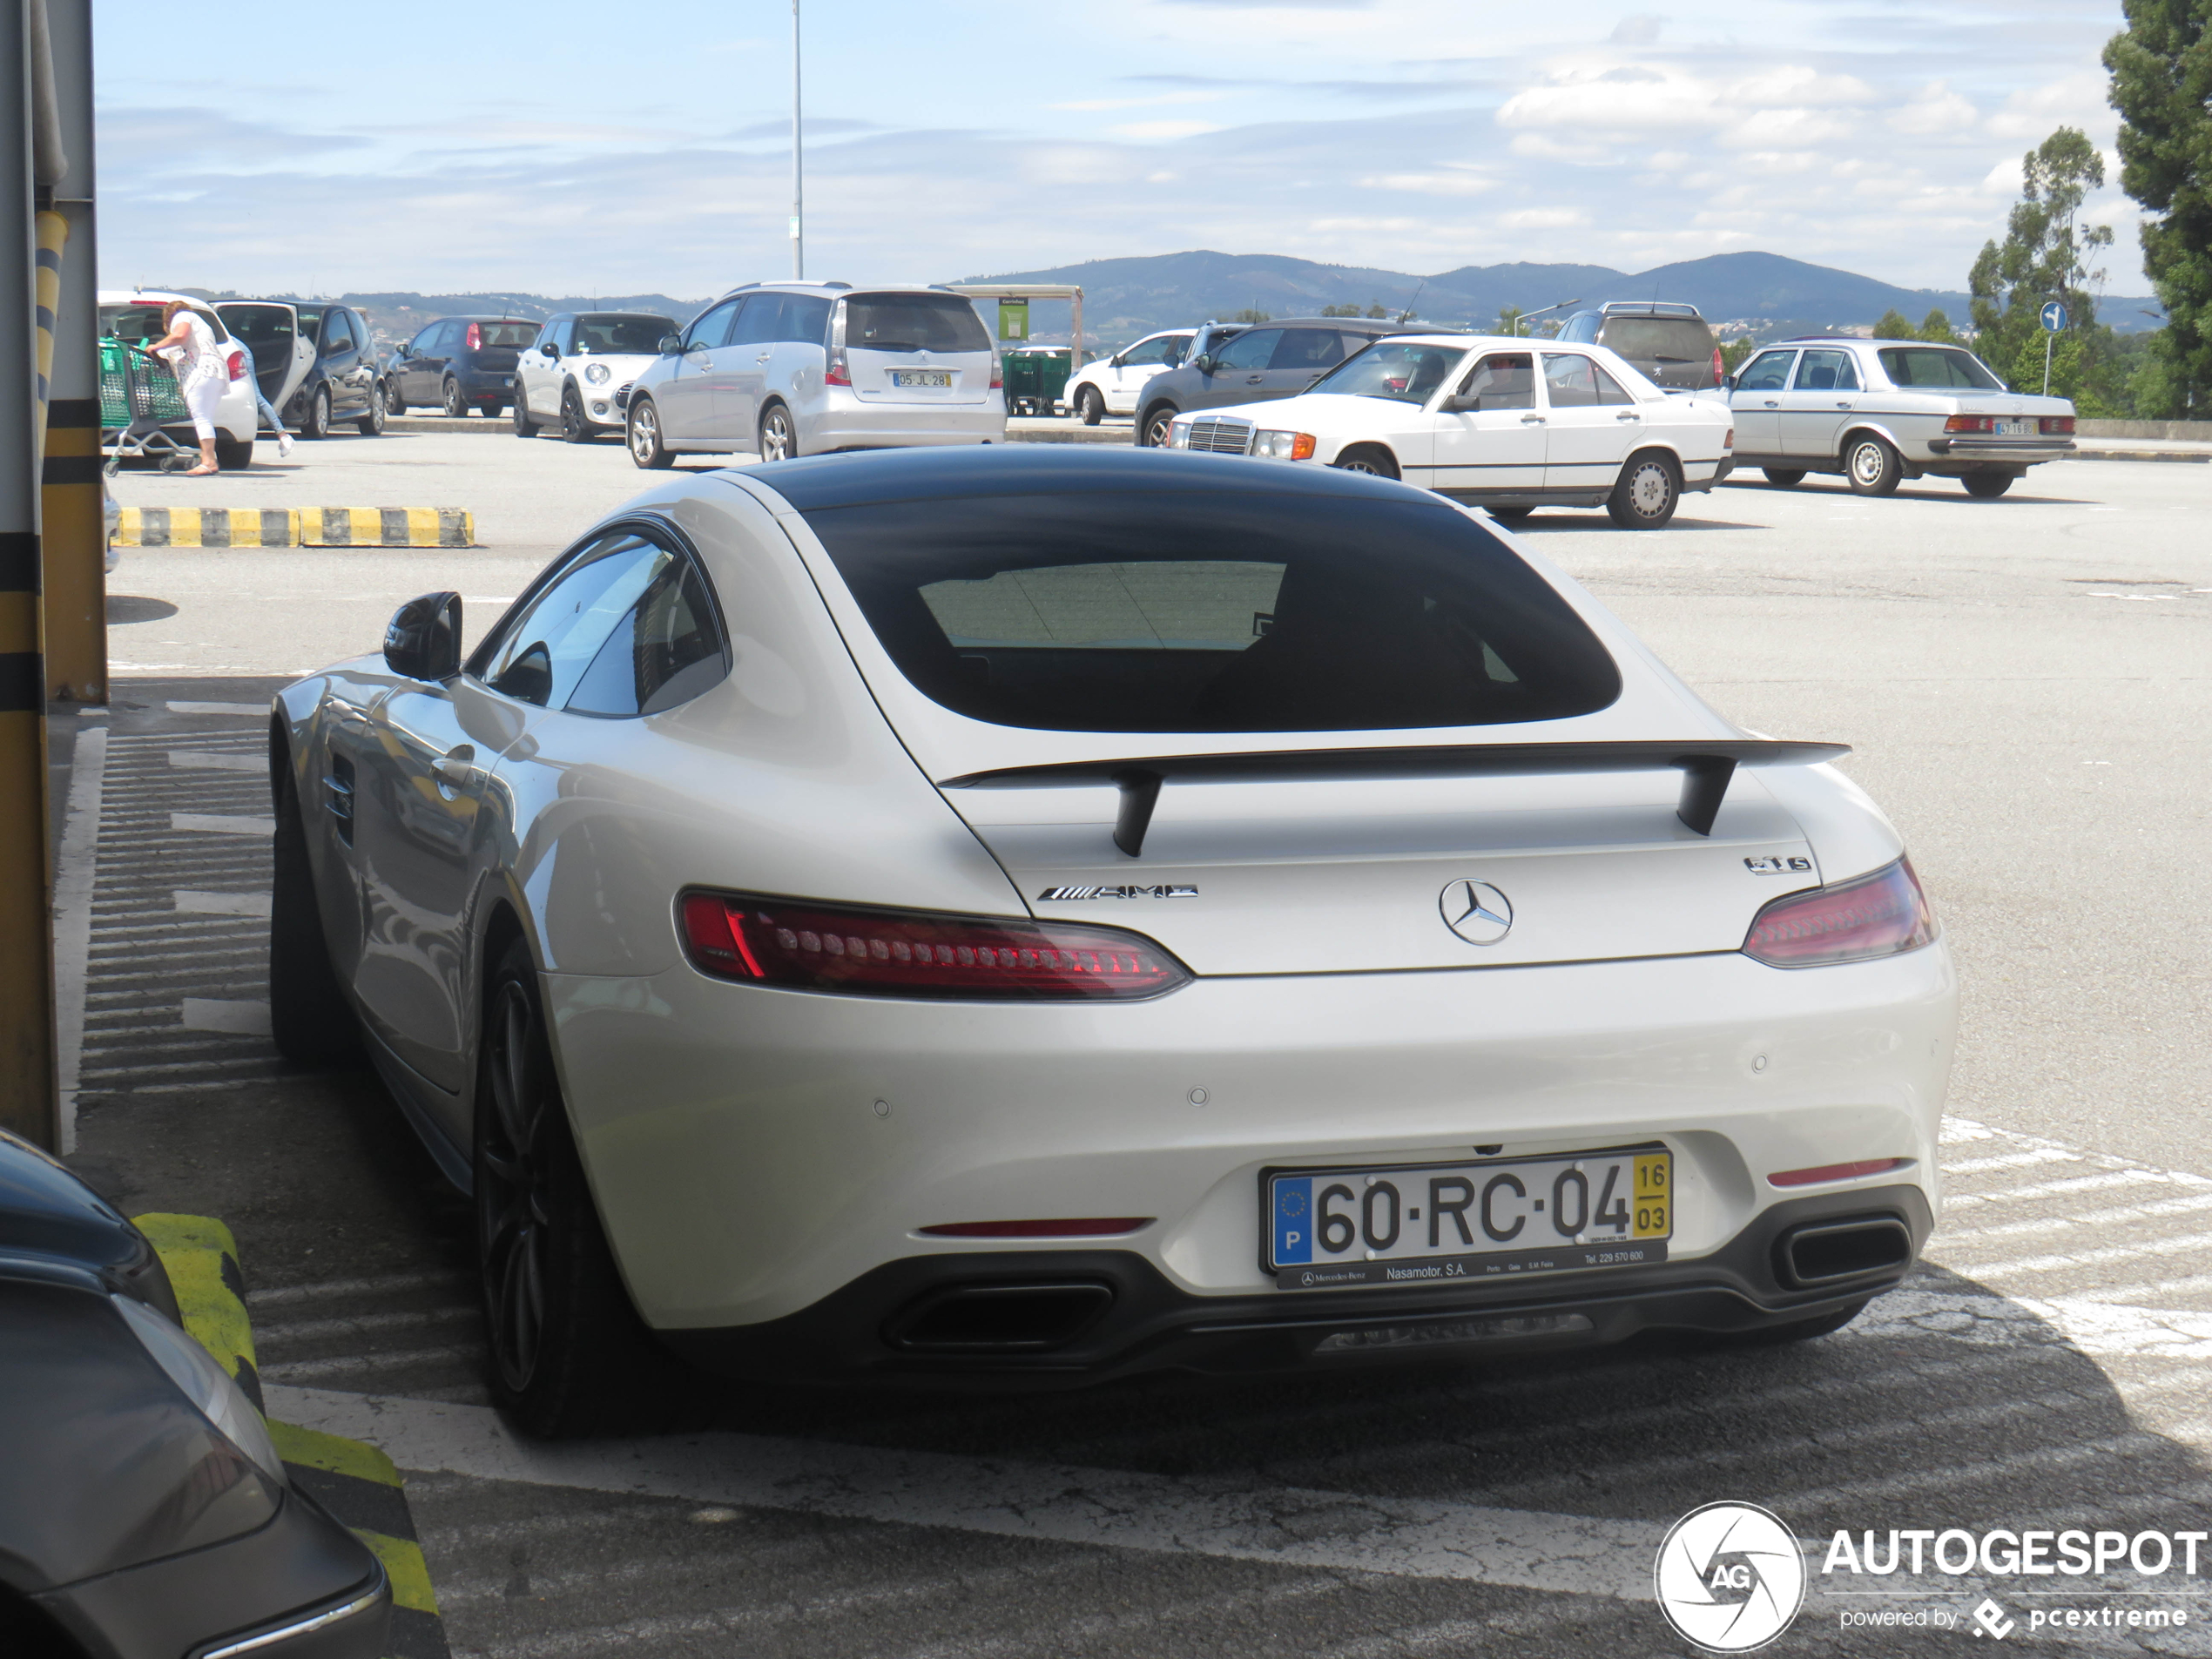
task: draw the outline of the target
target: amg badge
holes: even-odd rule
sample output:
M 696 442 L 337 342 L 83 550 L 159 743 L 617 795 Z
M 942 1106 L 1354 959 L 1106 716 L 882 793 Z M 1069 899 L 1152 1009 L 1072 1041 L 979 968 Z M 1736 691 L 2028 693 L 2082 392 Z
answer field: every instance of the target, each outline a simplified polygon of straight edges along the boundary
M 1190 885 L 1165 885 L 1146 886 L 1122 885 L 1118 886 L 1055 886 L 1043 890 L 1038 896 L 1039 901 L 1062 901 L 1103 899 L 1134 899 L 1140 898 L 1169 899 L 1198 896 L 1198 888 Z
M 1756 874 L 1811 873 L 1813 867 L 1811 859 L 1800 856 L 1755 856 L 1743 859 L 1746 869 Z

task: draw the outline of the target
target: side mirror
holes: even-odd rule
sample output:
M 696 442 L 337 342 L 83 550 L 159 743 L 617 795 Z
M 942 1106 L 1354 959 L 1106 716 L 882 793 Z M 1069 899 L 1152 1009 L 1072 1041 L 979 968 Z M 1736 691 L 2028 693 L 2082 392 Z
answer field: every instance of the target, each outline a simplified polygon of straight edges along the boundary
M 556 341 L 548 340 L 541 347 L 544 354 L 551 358 L 557 359 L 563 354 Z
M 1440 407 L 1440 413 L 1460 413 L 1478 410 L 1480 407 L 1480 395 L 1455 394 L 1446 396 Z
M 683 342 L 680 335 L 671 334 L 662 337 L 658 344 L 658 353 L 663 355 L 674 354 L 683 350 Z
M 1723 385 L 1726 389 L 1731 392 L 1737 388 L 1737 374 L 1731 374 L 1726 376 L 1723 381 Z
M 1191 360 L 1191 366 L 1197 369 L 1201 374 L 1210 375 L 1213 373 L 1217 366 L 1216 361 L 1211 353 L 1203 353 Z
M 455 591 L 439 591 L 421 596 L 406 603 L 395 612 L 386 631 L 383 651 L 388 668 L 403 678 L 428 683 L 443 683 L 459 672 L 462 614 L 462 597 Z

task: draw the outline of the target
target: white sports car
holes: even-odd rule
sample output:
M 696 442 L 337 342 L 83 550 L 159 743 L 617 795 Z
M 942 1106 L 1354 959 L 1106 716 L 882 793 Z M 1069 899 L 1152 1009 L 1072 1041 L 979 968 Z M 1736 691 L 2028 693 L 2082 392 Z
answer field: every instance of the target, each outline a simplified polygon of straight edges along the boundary
M 1729 473 L 1734 428 L 1725 404 L 1664 392 L 1615 354 L 1602 347 L 1456 335 L 1393 335 L 1369 345 L 1295 398 L 1176 416 L 1168 448 L 1335 466 L 1404 480 L 1514 521 L 1545 505 L 1603 507 L 1623 529 L 1658 529 L 1669 523 L 1684 492 L 1708 491 Z
M 1471 510 L 1375 476 L 1137 450 L 980 446 L 815 457 L 670 480 L 593 528 L 534 583 L 462 661 L 458 596 L 428 594 L 395 616 L 383 651 L 294 682 L 277 697 L 270 739 L 278 819 L 271 994 L 278 1044 L 296 1060 L 332 1056 L 360 1035 L 413 1125 L 475 1204 L 496 1396 L 536 1433 L 581 1432 L 634 1408 L 668 1350 L 726 1374 L 1055 1385 L 1166 1367 L 1221 1372 L 1609 1343 L 1649 1327 L 1791 1339 L 1834 1330 L 1906 1271 L 1935 1219 L 1938 1120 L 1952 1053 L 1955 976 L 1895 829 L 1831 762 L 1841 745 L 1748 735 L 1710 710 L 1581 587 Z

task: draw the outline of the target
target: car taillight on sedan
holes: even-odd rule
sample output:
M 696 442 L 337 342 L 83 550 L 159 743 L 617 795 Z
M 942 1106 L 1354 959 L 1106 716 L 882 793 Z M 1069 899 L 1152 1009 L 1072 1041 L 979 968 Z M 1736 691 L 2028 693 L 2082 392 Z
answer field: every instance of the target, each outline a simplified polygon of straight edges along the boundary
M 1082 925 L 872 911 L 695 892 L 680 899 L 679 914 L 684 941 L 693 966 L 715 977 L 805 990 L 939 998 L 1083 1000 L 1150 997 L 1176 988 L 1190 978 L 1187 970 L 1155 942 L 1120 929 Z
M 473 352 L 482 348 L 482 334 L 480 326 L 474 323 L 468 325 L 465 339 L 465 349 Z
M 2076 430 L 2076 421 L 2074 416 L 2040 416 L 2040 431 L 2044 435 L 2073 436 Z
M 1742 948 L 1743 953 L 1773 968 L 1793 968 L 1866 961 L 1918 949 L 1935 940 L 1937 922 L 1907 859 L 1855 880 L 1777 899 L 1760 910 Z

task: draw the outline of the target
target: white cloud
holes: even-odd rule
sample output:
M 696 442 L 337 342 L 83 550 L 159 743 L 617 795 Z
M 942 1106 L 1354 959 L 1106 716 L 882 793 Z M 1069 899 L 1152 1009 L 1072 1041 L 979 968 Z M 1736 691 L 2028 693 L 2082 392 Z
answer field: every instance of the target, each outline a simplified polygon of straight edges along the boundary
M 1554 229 L 1577 227 L 1589 223 L 1589 214 L 1572 208 L 1538 208 L 1514 211 L 1501 214 L 1496 222 L 1504 228 L 1519 230 Z
M 1710 128 L 1722 119 L 1712 85 L 1678 71 L 1620 66 L 1597 72 L 1568 71 L 1551 83 L 1519 91 L 1500 106 L 1496 118 L 1501 126 L 1558 132 L 1607 135 L 1675 133 Z
M 1218 125 L 1200 121 L 1179 120 L 1159 120 L 1116 125 L 1110 131 L 1118 137 L 1141 142 L 1170 140 L 1186 138 L 1219 131 Z
M 1823 73 L 1803 64 L 1785 64 L 1744 78 L 1730 85 L 1724 95 L 1730 103 L 1745 105 L 1841 106 L 1865 105 L 1877 101 L 1873 90 L 1861 79 L 1849 75 Z
M 1367 176 L 1359 181 L 1363 187 L 1405 191 L 1448 197 L 1469 196 L 1485 193 L 1498 187 L 1498 180 L 1464 169 L 1429 172 L 1395 173 Z
M 2060 125 L 2071 125 L 2095 132 L 2111 128 L 2114 117 L 2106 100 L 2107 83 L 2101 70 L 2085 70 L 2033 88 L 2014 91 L 2007 97 L 2002 109 L 1989 118 L 1986 129 L 1998 137 L 2040 142 Z
M 1915 136 L 1926 136 L 1965 131 L 1975 125 L 1981 117 L 1972 101 L 1949 89 L 1943 81 L 1930 83 L 1891 114 L 1886 124 L 1892 132 Z
M 1720 137 L 1720 142 L 1733 148 L 1770 150 L 1823 145 L 1842 145 L 1863 134 L 1865 125 L 1860 118 L 1831 111 L 1791 108 L 1755 111 L 1735 123 Z
M 1656 43 L 1664 26 L 1669 20 L 1665 16 L 1657 14 L 1635 14 L 1622 17 L 1609 37 L 1614 43 L 1636 46 L 1649 46 Z

